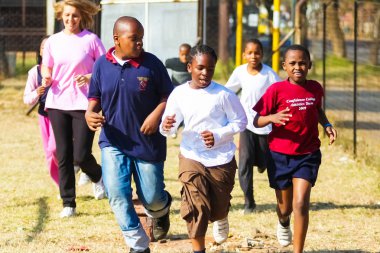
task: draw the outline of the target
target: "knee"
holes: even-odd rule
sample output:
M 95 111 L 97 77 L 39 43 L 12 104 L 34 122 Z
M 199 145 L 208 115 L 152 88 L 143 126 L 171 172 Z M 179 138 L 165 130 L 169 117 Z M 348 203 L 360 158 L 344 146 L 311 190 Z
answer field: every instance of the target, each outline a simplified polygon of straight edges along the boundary
M 292 206 L 290 205 L 279 205 L 277 209 L 278 209 L 278 212 L 281 216 L 286 217 L 290 216 L 293 210 L 292 211 Z
M 143 201 L 145 208 L 151 211 L 158 211 L 163 209 L 171 205 L 171 198 L 169 194 L 165 191 L 164 190 L 163 194 L 156 193 L 152 195 L 146 196 L 145 197 Z
M 299 200 L 295 200 L 293 204 L 293 206 L 294 212 L 303 216 L 307 215 L 309 211 L 309 203 L 306 201 L 301 199 Z

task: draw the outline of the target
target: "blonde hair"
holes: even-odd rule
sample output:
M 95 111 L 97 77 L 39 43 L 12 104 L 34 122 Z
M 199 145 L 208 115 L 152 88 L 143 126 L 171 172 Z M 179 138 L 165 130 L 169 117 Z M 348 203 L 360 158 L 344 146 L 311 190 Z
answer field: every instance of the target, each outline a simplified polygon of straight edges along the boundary
M 55 15 L 57 20 L 62 20 L 62 16 L 63 10 L 65 5 L 69 5 L 74 7 L 80 12 L 81 16 L 80 29 L 90 29 L 92 28 L 94 23 L 93 16 L 97 14 L 101 9 L 100 7 L 93 2 L 92 2 L 88 0 L 64 0 L 58 2 L 54 4 Z

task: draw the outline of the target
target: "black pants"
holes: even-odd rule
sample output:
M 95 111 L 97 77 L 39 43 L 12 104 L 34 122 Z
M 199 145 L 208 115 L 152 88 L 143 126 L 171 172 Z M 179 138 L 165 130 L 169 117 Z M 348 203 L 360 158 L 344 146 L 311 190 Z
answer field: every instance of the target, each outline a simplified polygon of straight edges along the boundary
M 53 109 L 49 109 L 48 112 L 49 118 L 51 122 L 56 142 L 56 151 L 59 169 L 59 183 L 60 195 L 63 201 L 63 207 L 76 207 L 75 196 L 76 198 L 75 187 L 75 180 L 74 163 L 81 167 L 82 171 L 88 175 L 93 182 L 98 182 L 101 178 L 101 168 L 92 154 L 92 147 L 94 136 L 94 132 L 89 129 L 84 117 L 85 111 L 66 111 Z
M 269 149 L 267 139 L 267 135 L 259 135 L 254 133 L 249 130 L 245 130 L 240 133 L 239 148 L 239 166 L 238 170 L 239 180 L 240 185 L 245 197 L 245 205 L 252 205 L 254 201 L 253 182 L 253 165 L 262 168 L 266 168 L 266 159 Z

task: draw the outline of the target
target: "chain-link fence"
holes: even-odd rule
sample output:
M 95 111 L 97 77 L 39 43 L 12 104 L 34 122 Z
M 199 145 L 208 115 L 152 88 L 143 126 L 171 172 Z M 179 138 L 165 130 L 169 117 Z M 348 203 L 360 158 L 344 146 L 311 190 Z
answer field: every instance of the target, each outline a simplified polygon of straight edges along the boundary
M 380 22 L 380 1 L 363 1 L 342 0 L 336 1 L 315 2 L 309 5 L 308 14 L 308 35 L 309 47 L 317 64 L 314 69 L 315 76 L 325 83 L 325 106 L 327 113 L 333 117 L 343 140 L 344 145 L 359 157 L 371 158 L 371 162 L 380 162 L 376 153 L 379 147 L 378 140 L 380 136 L 380 52 L 379 42 Z

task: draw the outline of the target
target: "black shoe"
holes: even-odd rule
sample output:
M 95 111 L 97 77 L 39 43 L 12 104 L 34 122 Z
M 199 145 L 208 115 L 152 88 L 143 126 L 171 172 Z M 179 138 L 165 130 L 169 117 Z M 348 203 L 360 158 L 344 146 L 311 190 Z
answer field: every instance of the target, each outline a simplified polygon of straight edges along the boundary
M 170 227 L 169 210 L 168 213 L 163 216 L 159 218 L 153 218 L 153 236 L 155 240 L 160 240 L 165 238 L 169 230 Z
M 253 203 L 247 204 L 245 204 L 244 211 L 245 216 L 247 214 L 253 213 L 255 211 L 256 207 L 256 205 L 254 201 Z
M 266 168 L 267 167 L 259 167 L 257 168 L 259 173 L 261 173 L 265 172 Z
M 153 223 L 153 238 L 156 240 L 160 240 L 165 238 L 169 230 L 170 226 L 170 218 L 169 220 L 171 201 L 172 203 L 172 198 L 170 194 L 168 192 L 168 203 L 165 208 L 169 206 L 168 211 L 164 216 L 158 218 L 154 218 L 152 219 Z
M 130 253 L 150 253 L 150 248 L 148 248 L 143 251 L 139 251 L 132 248 L 131 248 L 129 252 Z

